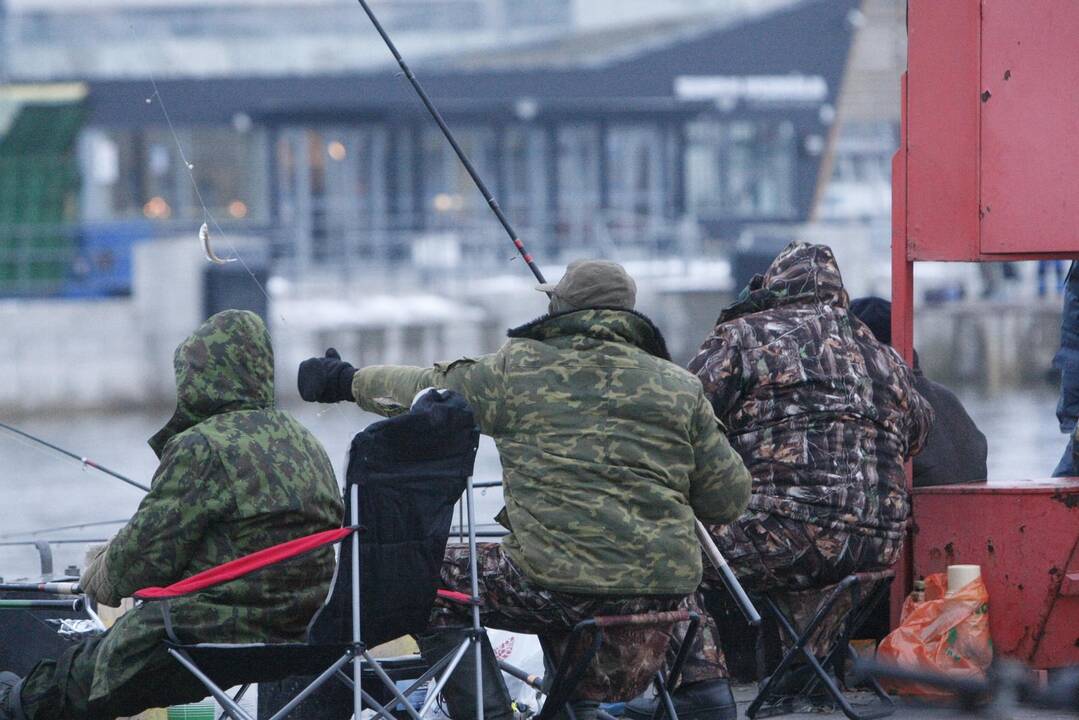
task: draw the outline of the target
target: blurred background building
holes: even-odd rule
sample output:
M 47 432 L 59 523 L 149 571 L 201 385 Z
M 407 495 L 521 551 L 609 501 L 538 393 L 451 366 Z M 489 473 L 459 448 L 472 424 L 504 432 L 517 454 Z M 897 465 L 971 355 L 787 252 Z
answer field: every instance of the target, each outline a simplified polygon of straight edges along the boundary
M 109 300 L 95 310 L 135 347 L 150 343 L 163 361 L 148 363 L 139 373 L 166 395 L 156 374 L 167 371 L 173 336 L 222 306 L 250 305 L 276 324 L 284 365 L 343 333 L 367 361 L 427 361 L 498 346 L 504 328 L 544 309 L 500 227 L 357 5 L 341 0 L 0 0 L 0 261 L 0 297 L 49 300 L 48 317 L 83 317 L 82 299 Z M 609 257 L 627 263 L 642 281 L 642 307 L 660 316 L 676 359 L 688 360 L 724 302 L 793 238 L 829 243 L 837 251 L 851 294 L 889 294 L 890 167 L 898 140 L 900 76 L 905 66 L 905 2 L 888 0 L 371 0 L 529 248 L 551 276 L 577 256 Z M 932 300 L 972 296 L 985 286 L 976 270 L 920 268 L 920 287 Z M 142 253 L 195 269 L 168 274 L 136 261 L 137 247 L 171 241 L 184 250 Z M 980 341 L 939 355 L 957 359 L 953 374 L 981 374 Z M 238 255 L 241 263 L 207 265 L 195 238 L 204 221 L 220 255 Z M 185 281 L 193 284 L 182 311 L 159 300 Z M 39 368 L 11 342 L 0 366 Z M 9 313 L 32 335 L 31 305 Z M 175 332 L 160 330 L 165 307 L 171 308 Z M 155 278 L 139 296 L 139 266 Z M 943 329 L 941 343 L 962 335 Z
M 323 1 L 177 6 L 156 2 L 84 5 L 15 0 L 8 19 L 8 75 L 14 82 L 77 80 L 85 92 L 67 106 L 35 111 L 24 86 L 8 93 L 27 105 L 7 112 L 15 130 L 29 123 L 52 137 L 53 155 L 74 161 L 74 177 L 50 176 L 52 201 L 42 218 L 4 217 L 9 222 L 54 220 L 68 222 L 74 271 L 95 275 L 93 253 L 105 246 L 117 258 L 142 237 L 190 231 L 210 212 L 226 229 L 269 239 L 276 272 L 297 279 L 327 268 L 351 274 L 360 269 L 436 264 L 441 270 L 486 272 L 506 254 L 495 251 L 499 230 L 445 141 L 386 61 L 387 54 L 357 7 Z M 884 166 L 894 141 L 896 117 L 855 125 L 851 157 L 831 158 L 840 92 L 853 38 L 865 19 L 854 0 L 765 3 L 685 1 L 660 11 L 651 3 L 619 5 L 616 23 L 601 24 L 603 2 L 504 0 L 385 0 L 375 6 L 401 42 L 471 157 L 539 258 L 555 264 L 585 254 L 638 258 L 715 254 L 754 224 L 801 224 L 814 215 L 825 166 L 846 174 Z M 828 218 L 887 214 L 887 207 L 833 192 L 826 203 Z M 31 271 L 5 289 L 15 293 L 71 292 L 71 280 Z M 56 242 L 27 236 L 7 242 L 26 259 L 41 251 L 56 257 Z M 61 138 L 27 115 L 32 112 L 84 119 Z M 6 133 L 7 156 L 43 150 L 35 137 Z

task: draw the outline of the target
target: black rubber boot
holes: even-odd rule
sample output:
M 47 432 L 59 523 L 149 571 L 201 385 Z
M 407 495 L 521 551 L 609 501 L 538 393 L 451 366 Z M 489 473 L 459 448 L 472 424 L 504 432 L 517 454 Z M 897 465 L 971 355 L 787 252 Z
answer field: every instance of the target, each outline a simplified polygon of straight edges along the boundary
M 470 649 L 465 654 L 444 686 L 442 692 L 453 720 L 476 720 L 475 685 L 476 681 L 474 649 Z M 483 689 L 484 693 L 483 706 L 485 720 L 513 720 L 513 713 L 509 694 L 489 640 L 485 633 L 481 639 Z M 468 628 L 448 628 L 416 638 L 423 660 L 432 665 L 448 654 L 452 654 L 472 631 Z
M 737 720 L 737 707 L 728 679 L 715 679 L 681 686 L 671 694 L 679 720 Z M 659 698 L 643 695 L 626 704 L 623 717 L 633 720 L 650 720 L 659 702 Z
M 0 720 L 27 720 L 21 706 L 21 695 L 22 679 L 13 672 L 0 672 Z

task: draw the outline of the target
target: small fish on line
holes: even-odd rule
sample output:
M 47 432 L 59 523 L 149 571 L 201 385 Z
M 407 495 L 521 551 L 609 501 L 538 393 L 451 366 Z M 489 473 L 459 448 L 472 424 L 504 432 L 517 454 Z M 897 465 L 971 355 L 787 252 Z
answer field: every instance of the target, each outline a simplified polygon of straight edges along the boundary
M 237 261 L 237 257 L 226 258 L 222 258 L 216 255 L 210 245 L 210 235 L 209 228 L 207 223 L 203 223 L 199 231 L 199 239 L 203 249 L 206 259 L 215 264 L 225 264 Z

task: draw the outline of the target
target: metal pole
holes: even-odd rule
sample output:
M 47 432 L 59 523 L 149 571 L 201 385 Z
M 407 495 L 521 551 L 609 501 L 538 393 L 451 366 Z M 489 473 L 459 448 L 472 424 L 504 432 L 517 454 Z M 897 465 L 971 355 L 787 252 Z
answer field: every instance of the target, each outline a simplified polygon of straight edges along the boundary
M 360 570 L 360 545 L 358 529 L 354 529 L 351 539 L 352 556 L 351 558 L 352 624 L 354 703 L 354 716 L 358 720 L 362 717 L 363 702 L 361 693 L 362 685 L 362 642 L 361 619 Z M 358 498 L 358 484 L 352 483 L 350 491 L 351 508 L 350 521 L 354 528 L 358 528 L 359 523 Z
M 51 600 L 43 599 L 39 600 L 31 599 L 24 600 L 14 599 L 0 599 L 0 610 L 66 610 L 74 612 L 82 612 L 85 600 L 81 597 L 70 600 Z
M 761 623 L 761 617 L 748 597 L 736 576 L 719 550 L 707 529 L 699 520 L 695 520 L 695 528 L 698 539 L 706 555 L 719 573 L 724 584 L 735 600 L 749 624 L 756 626 Z
M 539 283 L 547 282 L 529 252 L 528 253 L 512 225 L 456 140 L 452 132 L 387 33 L 371 9 L 366 0 L 357 0 L 399 65 L 406 77 L 450 144 L 457 156 L 518 251 Z
M 126 477 L 85 457 L 78 455 L 5 423 L 0 422 L 0 428 L 21 436 L 56 452 L 78 461 L 85 466 L 90 467 L 146 492 L 150 492 L 150 487 L 137 482 Z
M 82 591 L 77 582 L 48 582 L 44 583 L 0 583 L 0 592 L 32 592 L 61 595 L 81 595 Z
M 481 639 L 484 632 L 480 622 L 477 547 L 475 527 L 475 511 L 473 501 L 473 481 L 470 475 L 466 482 L 466 501 L 468 525 L 468 535 L 470 562 L 471 608 L 473 631 L 472 643 L 475 655 L 476 690 L 476 717 L 480 720 L 484 720 L 483 660 Z

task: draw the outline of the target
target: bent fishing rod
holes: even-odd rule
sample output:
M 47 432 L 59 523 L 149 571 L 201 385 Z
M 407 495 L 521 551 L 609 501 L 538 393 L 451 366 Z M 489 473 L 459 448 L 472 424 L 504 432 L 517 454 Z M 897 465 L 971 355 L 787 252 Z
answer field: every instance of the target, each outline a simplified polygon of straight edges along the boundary
M 386 31 L 366 0 L 357 0 L 398 64 L 406 78 L 442 132 L 472 180 L 538 282 L 546 283 L 545 278 L 498 203 L 457 141 L 453 133 Z M 705 553 L 751 625 L 759 625 L 762 619 L 705 527 L 699 520 L 695 520 L 695 531 Z
M 66 450 L 43 439 L 0 421 L 0 428 L 20 436 L 40 445 L 79 462 L 84 466 L 92 468 L 139 489 L 149 493 L 150 488 L 104 466 L 99 464 L 88 458 Z

